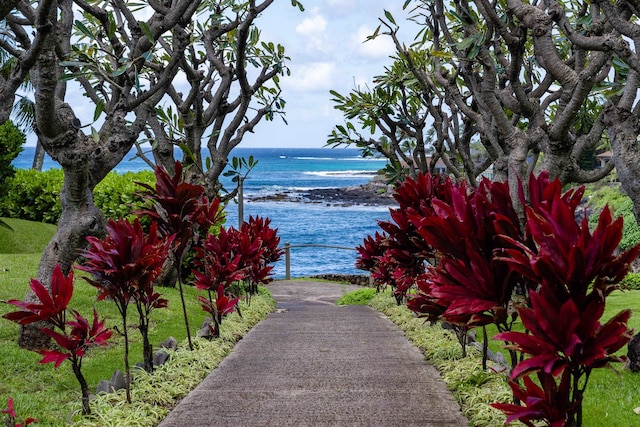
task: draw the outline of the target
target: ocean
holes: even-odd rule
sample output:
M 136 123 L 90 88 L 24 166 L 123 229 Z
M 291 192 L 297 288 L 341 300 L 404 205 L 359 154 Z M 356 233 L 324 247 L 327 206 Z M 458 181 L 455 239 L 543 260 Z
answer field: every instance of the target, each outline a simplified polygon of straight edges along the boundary
M 371 179 L 374 172 L 384 167 L 387 162 L 383 159 L 363 159 L 358 149 L 300 148 L 236 148 L 231 156 L 246 157 L 252 155 L 259 162 L 244 182 L 244 216 L 246 220 L 251 215 L 271 218 L 271 227 L 277 228 L 282 244 L 288 243 L 292 246 L 290 264 L 291 277 L 298 277 L 325 274 L 365 274 L 355 268 L 356 252 L 354 248 L 362 243 L 364 238 L 378 230 L 377 221 L 389 219 L 389 207 L 359 206 L 355 205 L 348 207 L 313 203 L 246 200 L 254 196 L 264 196 L 286 191 L 300 191 L 316 188 L 335 188 L 364 184 Z M 144 162 L 134 156 L 132 151 L 116 168 L 117 172 L 136 171 L 150 168 Z M 18 168 L 31 168 L 34 147 L 27 147 L 13 163 Z M 228 214 L 227 225 L 238 226 L 238 212 L 236 203 L 230 203 L 227 210 Z M 286 276 L 284 258 L 276 264 L 274 274 L 277 279 Z M 299 245 L 320 245 L 346 247 L 353 250 L 320 247 L 312 247 Z M 58 167 L 56 163 L 47 158 L 44 165 L 45 169 Z

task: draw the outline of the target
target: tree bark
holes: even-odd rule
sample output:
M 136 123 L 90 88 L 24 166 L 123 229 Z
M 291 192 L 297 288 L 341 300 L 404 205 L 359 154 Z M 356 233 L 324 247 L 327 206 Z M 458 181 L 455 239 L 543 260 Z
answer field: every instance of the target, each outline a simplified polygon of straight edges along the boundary
M 45 151 L 39 139 L 38 138 L 37 144 L 35 150 L 34 157 L 32 165 L 32 169 L 39 171 L 42 171 L 45 155 Z
M 637 137 L 640 133 L 640 119 L 630 111 L 610 105 L 606 108 L 605 115 L 605 122 L 608 128 L 612 148 L 613 158 L 620 182 L 623 189 L 631 199 L 633 203 L 634 214 L 637 222 L 640 223 L 640 149 L 638 145 Z

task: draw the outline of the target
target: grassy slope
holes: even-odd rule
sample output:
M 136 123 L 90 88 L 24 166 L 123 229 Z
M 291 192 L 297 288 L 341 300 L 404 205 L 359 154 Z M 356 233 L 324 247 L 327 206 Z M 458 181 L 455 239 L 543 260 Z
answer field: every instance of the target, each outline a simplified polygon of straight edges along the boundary
M 42 253 L 47 244 L 56 231 L 56 225 L 13 219 L 2 218 L 2 220 L 10 226 L 13 230 L 0 227 L 0 254 L 31 254 Z

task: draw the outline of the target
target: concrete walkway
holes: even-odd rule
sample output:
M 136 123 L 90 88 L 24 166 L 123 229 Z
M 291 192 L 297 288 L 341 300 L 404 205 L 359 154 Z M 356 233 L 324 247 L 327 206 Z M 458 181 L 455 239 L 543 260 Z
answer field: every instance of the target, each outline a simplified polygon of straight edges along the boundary
M 411 345 L 398 328 L 373 309 L 363 306 L 338 307 L 332 303 L 344 293 L 358 288 L 351 286 L 329 283 L 301 281 L 276 281 L 269 287 L 278 304 L 278 310 L 261 322 L 240 341 L 229 356 L 160 423 L 160 427 L 195 426 L 394 426 L 459 427 L 469 425 L 435 369 L 426 363 L 421 352 Z

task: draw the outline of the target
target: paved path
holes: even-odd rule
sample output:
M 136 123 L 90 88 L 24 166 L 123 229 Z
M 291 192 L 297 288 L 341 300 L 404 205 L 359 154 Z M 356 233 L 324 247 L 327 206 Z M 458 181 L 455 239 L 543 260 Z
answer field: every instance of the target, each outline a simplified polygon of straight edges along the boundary
M 170 413 L 159 427 L 196 426 L 398 426 L 459 427 L 469 425 L 435 369 L 425 362 L 421 353 L 410 344 L 399 329 L 373 309 L 365 306 L 338 307 L 332 303 L 343 293 L 356 287 L 329 283 L 298 281 L 273 282 L 269 287 L 278 304 L 278 311 L 270 315 L 247 334 L 217 368 Z

